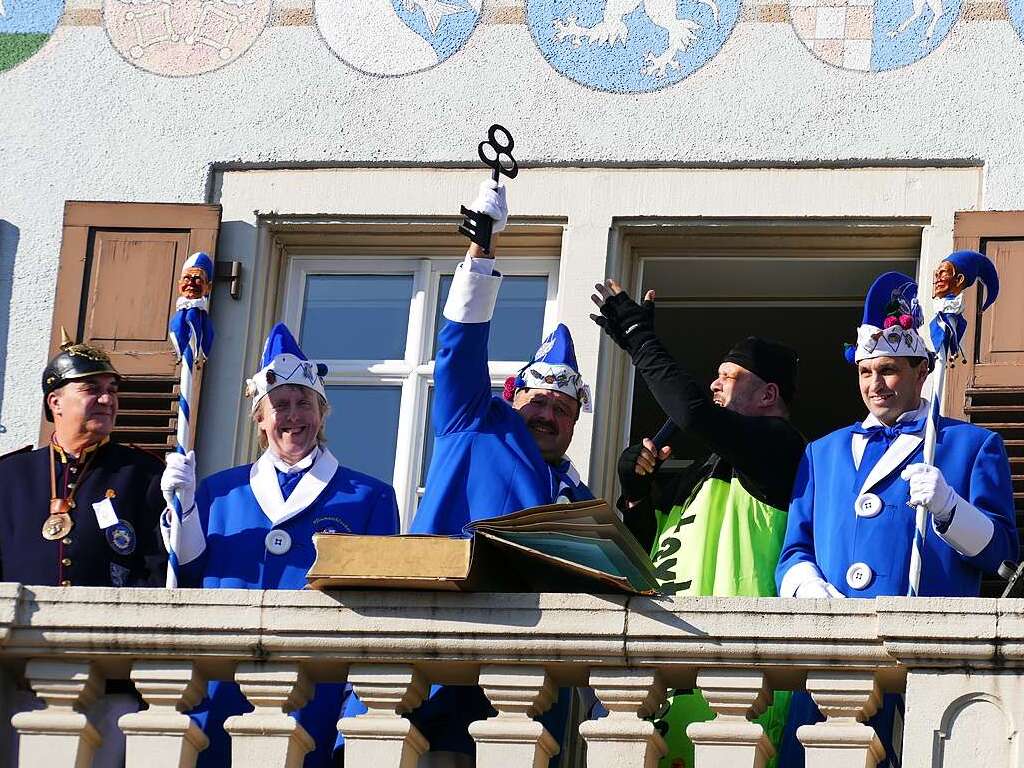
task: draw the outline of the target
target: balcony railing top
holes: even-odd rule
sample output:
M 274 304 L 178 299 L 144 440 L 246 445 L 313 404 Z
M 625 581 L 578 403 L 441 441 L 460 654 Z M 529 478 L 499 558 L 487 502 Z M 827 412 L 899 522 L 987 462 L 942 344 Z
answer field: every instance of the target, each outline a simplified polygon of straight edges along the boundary
M 136 658 L 188 658 L 350 662 L 371 657 L 378 662 L 468 662 L 670 667 L 681 664 L 824 666 L 1002 666 L 1024 659 L 1024 600 L 941 598 L 888 598 L 817 601 L 764 598 L 644 598 L 619 595 L 370 591 L 323 592 L 305 591 L 189 590 L 34 587 L 0 583 L 0 656 L 10 657 L 123 655 Z

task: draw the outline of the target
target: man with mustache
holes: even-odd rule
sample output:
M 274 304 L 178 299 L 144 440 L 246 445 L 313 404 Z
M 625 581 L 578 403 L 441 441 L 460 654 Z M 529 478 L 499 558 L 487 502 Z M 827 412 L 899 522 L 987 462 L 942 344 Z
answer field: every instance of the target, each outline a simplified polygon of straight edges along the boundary
M 161 584 L 165 559 L 158 534 L 159 516 L 164 505 L 158 485 L 164 464 L 152 454 L 110 441 L 118 406 L 118 388 L 121 377 L 104 351 L 87 344 L 75 344 L 65 335 L 60 351 L 47 365 L 42 376 L 43 406 L 46 419 L 55 425 L 49 444 L 36 450 L 22 449 L 0 459 L 0 580 L 34 585 L 118 587 Z
M 789 407 L 795 395 L 798 360 L 795 352 L 782 344 L 752 336 L 737 343 L 719 365 L 718 376 L 707 389 L 671 357 L 654 331 L 654 292 L 649 290 L 642 304 L 635 303 L 614 279 L 605 281 L 592 297 L 602 315 L 592 317 L 627 354 L 676 429 L 661 447 L 648 438 L 621 453 L 618 471 L 623 494 L 617 503 L 625 521 L 643 545 L 649 549 L 664 592 L 694 596 L 775 596 L 774 572 L 785 533 L 787 505 L 805 441 L 789 420 Z M 712 719 L 713 714 L 700 693 L 674 695 L 658 724 L 670 749 L 664 765 L 693 765 L 693 745 L 684 733 L 688 724 Z M 673 482 L 665 483 L 658 470 L 671 455 L 673 442 L 685 436 L 696 437 L 711 454 Z M 780 739 L 789 694 L 780 693 L 774 705 L 758 720 L 775 742 Z
M 455 273 L 444 313 L 446 320 L 438 335 L 433 412 L 435 445 L 424 496 L 411 527 L 411 532 L 459 535 L 467 522 L 553 502 L 586 500 L 594 497 L 566 455 L 580 413 L 591 409 L 590 391 L 579 372 L 571 336 L 561 324 L 546 338 L 529 364 L 506 382 L 503 397 L 492 396 L 487 357 L 490 322 L 502 277 L 495 267 L 493 240 L 490 254 L 474 243 Z M 505 228 L 508 216 L 505 187 L 484 181 L 472 209 L 492 217 L 494 234 Z
M 438 335 L 433 412 L 434 450 L 425 492 L 410 532 L 460 536 L 468 521 L 501 515 L 534 506 L 594 498 L 565 454 L 581 411 L 590 411 L 590 391 L 580 375 L 569 330 L 561 324 L 546 338 L 530 363 L 506 382 L 502 398 L 492 395 L 488 364 L 490 322 L 502 277 L 495 267 L 493 241 L 490 253 L 473 243 L 455 273 L 444 313 L 446 320 Z M 448 765 L 468 765 L 475 748 L 467 726 L 494 714 L 480 688 L 473 686 L 439 686 L 411 718 L 430 743 L 433 761 L 447 758 Z M 487 180 L 470 208 L 493 219 L 493 234 L 504 229 L 508 216 L 505 188 Z M 563 733 L 570 690 L 563 688 L 555 705 L 540 718 L 557 741 Z
M 55 425 L 49 444 L 35 450 L 24 448 L 0 459 L 0 580 L 30 585 L 123 587 L 163 585 L 165 560 L 158 531 L 159 519 L 164 504 L 159 485 L 164 463 L 149 453 L 113 442 L 110 438 L 118 408 L 118 388 L 121 377 L 104 351 L 88 344 L 73 343 L 64 331 L 60 352 L 45 366 L 42 377 L 43 406 L 46 419 Z M 119 716 L 139 710 L 139 700 L 131 683 L 109 679 L 104 696 L 100 697 L 87 714 L 104 739 L 94 758 L 96 766 L 122 765 L 126 740 L 116 724 Z M 12 713 L 37 708 L 32 692 L 25 690 L 13 693 Z M 16 753 L 9 756 L 11 765 L 16 764 Z

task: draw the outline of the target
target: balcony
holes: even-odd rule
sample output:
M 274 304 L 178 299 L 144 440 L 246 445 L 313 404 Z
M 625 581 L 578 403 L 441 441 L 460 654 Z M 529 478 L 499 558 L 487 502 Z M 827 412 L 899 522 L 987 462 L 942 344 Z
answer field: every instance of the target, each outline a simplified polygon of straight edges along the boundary
M 905 692 L 904 766 L 1021 766 L 1020 721 L 1024 708 L 1024 604 L 1020 600 L 901 598 L 829 601 L 705 598 L 636 598 L 582 594 L 484 594 L 385 592 L 210 591 L 32 587 L 0 583 L 0 650 L 7 694 L 17 676 L 27 681 L 46 707 L 13 717 L 21 740 L 20 766 L 88 768 L 98 737 L 83 712 L 109 679 L 131 679 L 149 708 L 119 720 L 127 739 L 127 768 L 190 767 L 206 739 L 182 712 L 199 700 L 205 679 L 236 679 L 256 710 L 229 721 L 236 766 L 300 766 L 309 738 L 286 712 L 303 704 L 315 681 L 350 681 L 369 708 L 367 715 L 341 720 L 349 766 L 412 768 L 428 744 L 402 714 L 416 707 L 433 682 L 480 683 L 499 715 L 472 725 L 480 766 L 542 766 L 555 745 L 533 717 L 546 708 L 557 685 L 591 685 L 611 714 L 580 726 L 590 768 L 653 768 L 665 745 L 646 716 L 655 711 L 671 688 L 700 687 L 718 717 L 691 730 L 699 767 L 751 768 L 762 765 L 773 749 L 752 719 L 763 709 L 773 689 L 807 689 L 827 716 L 826 722 L 800 730 L 809 768 L 862 768 L 874 765 L 880 748 L 872 730 L 861 722 L 874 711 L 883 692 Z

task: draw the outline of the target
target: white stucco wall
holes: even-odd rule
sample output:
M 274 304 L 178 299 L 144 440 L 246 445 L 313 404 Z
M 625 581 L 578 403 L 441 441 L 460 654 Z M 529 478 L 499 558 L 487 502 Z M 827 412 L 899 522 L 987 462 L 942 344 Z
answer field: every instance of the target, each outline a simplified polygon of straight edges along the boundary
M 111 45 L 99 20 L 98 4 L 69 1 L 65 16 L 81 26 L 61 25 L 41 52 L 0 76 L 0 300 L 0 358 L 3 369 L 0 451 L 33 441 L 38 433 L 38 375 L 45 362 L 59 247 L 62 206 L 66 199 L 205 201 L 212 164 L 360 166 L 430 163 L 472 167 L 481 133 L 494 120 L 514 130 L 521 164 L 550 166 L 663 164 L 669 166 L 971 165 L 983 168 L 979 208 L 1024 209 L 1019 126 L 1024 116 L 1024 48 L 1008 20 L 970 21 L 963 15 L 937 51 L 912 66 L 885 73 L 855 73 L 834 68 L 811 56 L 788 23 L 764 23 L 749 6 L 720 53 L 695 74 L 671 87 L 650 94 L 616 95 L 585 88 L 555 72 L 541 56 L 513 1 L 485 2 L 483 19 L 464 49 L 434 68 L 404 77 L 376 78 L 352 70 L 332 54 L 311 24 L 280 24 L 282 8 L 273 10 L 271 23 L 242 58 L 207 75 L 181 78 L 160 77 L 130 66 Z M 454 211 L 458 202 L 445 200 L 438 207 Z M 671 202 L 651 200 L 661 210 L 671 210 Z

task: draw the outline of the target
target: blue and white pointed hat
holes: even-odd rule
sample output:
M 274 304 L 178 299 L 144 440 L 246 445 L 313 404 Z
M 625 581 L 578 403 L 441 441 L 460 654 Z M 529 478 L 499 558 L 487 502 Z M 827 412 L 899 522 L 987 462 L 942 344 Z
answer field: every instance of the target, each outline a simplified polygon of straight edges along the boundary
M 585 384 L 579 371 L 572 338 L 568 328 L 563 324 L 559 324 L 552 333 L 547 336 L 535 354 L 533 360 L 518 373 L 513 382 L 513 391 L 524 388 L 549 390 L 563 392 L 575 398 L 580 404 L 581 412 L 592 412 L 592 400 L 590 386 Z
M 246 383 L 246 395 L 252 398 L 252 408 L 254 412 L 258 404 L 268 393 L 277 387 L 290 384 L 304 386 L 314 391 L 326 400 L 326 394 L 323 379 L 327 372 L 326 364 L 310 362 L 285 324 L 277 323 L 271 330 L 265 343 L 259 370 Z
M 929 358 L 929 352 L 919 330 L 924 318 L 917 299 L 918 286 L 912 278 L 897 272 L 888 272 L 878 277 L 869 288 L 865 300 L 862 323 L 857 330 L 857 344 L 846 346 L 846 358 L 851 364 L 883 356 Z
M 205 273 L 207 281 L 213 281 L 214 277 L 214 268 L 212 260 L 207 253 L 199 251 L 191 255 L 184 263 L 180 274 L 184 275 L 189 270 L 195 268 L 202 270 Z

